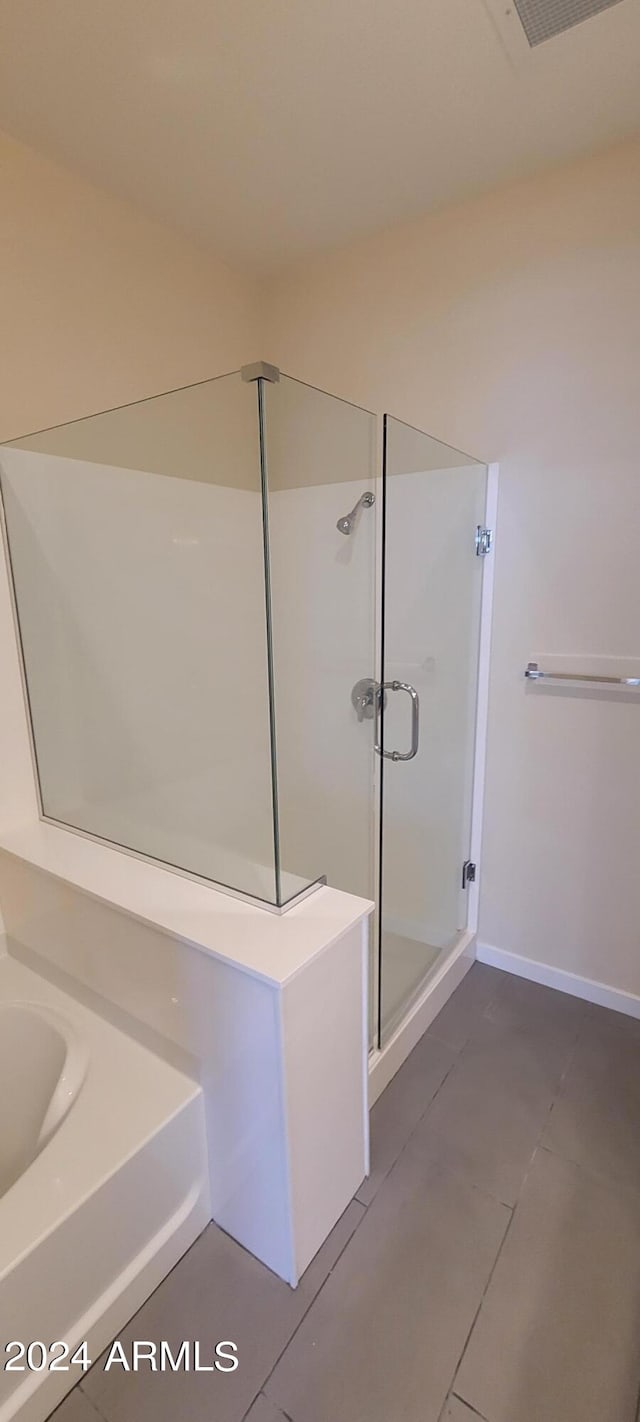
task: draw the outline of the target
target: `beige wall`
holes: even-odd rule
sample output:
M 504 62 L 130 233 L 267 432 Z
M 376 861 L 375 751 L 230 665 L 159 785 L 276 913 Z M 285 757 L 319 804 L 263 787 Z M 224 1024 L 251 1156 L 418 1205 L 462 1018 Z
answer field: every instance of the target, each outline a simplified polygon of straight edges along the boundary
M 640 482 L 639 361 L 640 327 L 640 143 L 626 146 L 487 196 L 299 266 L 274 281 L 265 296 L 266 357 L 297 376 L 375 409 L 386 409 L 461 448 L 501 464 L 501 505 L 496 561 L 496 601 L 480 936 L 490 944 L 640 993 L 640 705 L 526 694 L 522 676 L 527 660 L 548 654 L 640 657 Z
M 0 308 L 2 332 L 0 347 L 0 439 L 9 439 L 34 430 L 228 371 L 258 357 L 255 288 L 248 280 L 182 236 L 143 217 L 136 210 L 84 182 L 7 137 L 0 134 Z
M 0 133 L 0 441 L 225 372 L 260 356 L 257 343 L 256 292 L 252 283 L 185 239 Z M 12 793 L 3 774 L 0 799 L 5 809 Z M 5 714 L 22 712 L 13 705 Z

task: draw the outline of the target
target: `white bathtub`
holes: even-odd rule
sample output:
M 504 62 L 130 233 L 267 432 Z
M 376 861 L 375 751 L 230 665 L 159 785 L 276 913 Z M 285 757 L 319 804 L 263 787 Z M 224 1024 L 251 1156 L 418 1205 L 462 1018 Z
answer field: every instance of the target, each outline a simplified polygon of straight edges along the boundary
M 196 1083 L 6 954 L 0 958 L 0 1411 L 0 1421 L 42 1422 L 81 1376 L 77 1364 L 66 1371 L 5 1371 L 6 1343 L 67 1342 L 72 1353 L 85 1339 L 93 1361 L 192 1242 L 210 1218 L 202 1089 Z
M 6 1002 L 0 1002 L 0 1198 L 14 1184 L 44 1147 L 62 1122 L 81 1088 L 86 1073 L 88 1058 L 88 1041 L 79 1035 L 68 1019 L 38 1003 Z

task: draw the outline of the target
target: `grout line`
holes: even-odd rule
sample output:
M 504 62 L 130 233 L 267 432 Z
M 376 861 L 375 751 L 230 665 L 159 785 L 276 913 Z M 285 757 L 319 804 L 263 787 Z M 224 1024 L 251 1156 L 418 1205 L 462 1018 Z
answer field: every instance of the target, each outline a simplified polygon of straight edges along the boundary
M 398 1153 L 381 1179 L 374 1195 L 366 1202 L 361 1200 L 357 1194 L 354 1198 L 367 1210 L 376 1198 L 379 1191 L 395 1169 L 416 1132 L 424 1120 L 439 1093 L 450 1075 L 456 1067 L 460 1053 L 458 1053 L 450 1064 L 441 1080 L 423 1110 L 421 1114 L 412 1127 L 409 1134 L 400 1148 Z M 438 1039 L 438 1045 L 442 1046 L 447 1045 Z M 450 1052 L 456 1050 L 449 1047 Z M 396 1078 L 392 1078 L 390 1086 Z
M 516 1210 L 516 1204 L 512 1207 L 504 1207 L 510 1210 L 510 1216 L 503 1236 L 490 1271 L 472 1322 L 453 1373 L 449 1390 L 468 1406 L 467 1400 L 454 1392 L 456 1380 L 485 1299 L 507 1239 L 511 1230 Z
M 311 1309 L 321 1294 L 340 1260 L 352 1241 L 368 1211 L 368 1206 L 364 1205 L 363 1212 L 354 1229 L 332 1264 L 317 1290 L 310 1299 L 308 1306 L 303 1312 L 294 1329 L 275 1360 L 262 1382 L 258 1394 L 264 1391 L 267 1383 L 273 1375 L 279 1363 L 301 1327 Z M 292 1422 L 292 1418 L 287 1421 Z
M 474 1416 L 480 1419 L 480 1422 L 487 1422 L 487 1420 L 484 1416 L 484 1414 L 480 1414 L 474 1407 L 456 1393 L 452 1392 L 450 1395 L 460 1402 L 472 1412 Z
M 350 1203 L 355 1201 L 361 1206 L 362 1212 L 352 1232 L 345 1242 L 318 1288 L 310 1298 L 308 1306 L 304 1311 L 265 1379 L 258 1389 L 249 1406 L 249 1412 L 263 1390 L 265 1383 L 271 1375 L 299 1328 L 304 1319 L 325 1285 L 343 1254 L 349 1245 L 367 1213 L 368 1206 L 357 1200 L 355 1195 Z M 185 1253 L 176 1263 L 166 1276 L 162 1279 L 150 1295 L 131 1316 L 123 1327 L 127 1327 L 166 1281 L 186 1256 L 198 1243 L 201 1239 L 203 1234 L 211 1227 L 231 1240 L 232 1244 L 246 1254 L 256 1263 L 260 1264 L 249 1251 L 212 1220 L 205 1227 L 201 1233 Z M 91 1396 L 84 1391 L 82 1378 L 75 1386 L 82 1391 L 83 1398 L 101 1420 L 101 1422 L 114 1422 L 106 1413 L 102 1412 Z M 287 1422 L 292 1422 L 287 1413 L 282 1413 Z M 97 1366 L 98 1358 L 92 1365 L 91 1372 Z M 244 1422 L 247 1416 L 246 1412 L 243 1418 Z M 107 1343 L 106 1348 L 111 1345 Z
M 471 1031 L 463 1046 L 457 1049 L 431 1033 L 431 1037 L 454 1054 L 453 1059 L 391 1165 L 382 1178 L 374 1195 L 369 1201 L 363 1201 L 355 1194 L 351 1203 L 356 1202 L 361 1208 L 362 1212 L 352 1232 L 337 1255 L 315 1293 L 311 1296 L 307 1307 L 301 1315 L 295 1327 L 265 1377 L 243 1418 L 244 1422 L 257 1399 L 263 1392 L 278 1365 L 356 1234 L 381 1188 L 393 1173 L 447 1081 L 459 1063 L 474 1038 Z M 456 1397 L 474 1412 L 472 1405 L 453 1391 L 453 1384 L 461 1365 L 486 1295 L 510 1231 L 522 1191 L 538 1148 L 547 1149 L 539 1145 L 547 1120 L 560 1093 L 566 1075 L 572 1063 L 577 1044 L 588 1015 L 586 1007 L 582 1019 L 577 1029 L 566 1064 L 561 1075 L 556 1093 L 553 1098 L 535 1146 L 517 1198 L 513 1205 L 502 1201 L 464 1175 L 452 1171 L 444 1164 L 434 1161 L 434 1167 L 442 1172 L 452 1174 L 468 1186 L 501 1205 L 509 1211 L 509 1219 L 474 1317 L 453 1375 L 452 1385 L 448 1394 Z M 83 1398 L 103 1422 L 111 1421 L 96 1405 L 91 1397 L 84 1392 L 83 1379 L 76 1384 L 82 1392 Z M 485 1017 L 495 1003 L 500 1000 L 501 994 L 498 987 L 496 991 L 478 1011 L 478 1017 Z M 152 1292 L 157 1292 L 186 1256 L 188 1249 Z M 194 1248 L 210 1225 L 221 1233 L 226 1234 L 214 1221 L 210 1221 L 190 1247 Z M 247 1249 L 234 1240 L 234 1245 L 253 1258 Z M 130 1323 L 147 1303 L 147 1298 L 128 1322 Z M 293 1422 L 287 1413 L 282 1413 L 287 1422 Z M 475 1413 L 483 1421 L 481 1414 Z M 640 1422 L 640 1413 L 636 1422 Z
M 586 1013 L 577 1027 L 573 1038 L 568 1045 L 566 1062 L 560 1074 L 555 1090 L 552 1095 L 551 1100 L 540 1130 L 527 1172 L 528 1176 L 536 1152 L 541 1146 L 542 1140 L 556 1104 L 561 1100 L 566 1079 L 574 1061 Z
M 415 1123 L 394 1161 L 380 1181 L 379 1189 L 392 1172 L 421 1124 L 427 1115 L 452 1072 L 454 1071 L 473 1039 L 473 1029 L 471 1029 L 468 1036 L 462 1046 L 455 1048 L 452 1044 L 437 1036 L 433 1029 L 434 1024 L 430 1024 L 396 1075 L 388 1084 L 385 1090 L 386 1092 L 408 1064 L 413 1053 L 427 1037 L 453 1053 L 453 1059 L 417 1121 Z M 496 985 L 495 991 L 481 1007 L 477 1004 L 477 1017 L 483 1017 L 498 998 L 502 982 Z M 444 1006 L 455 1000 L 456 993 L 463 984 L 460 983 Z M 369 1202 L 358 1201 L 368 1207 L 376 1197 L 375 1194 Z M 433 1021 L 437 1024 L 439 1013 Z M 502 972 L 501 978 L 507 976 Z M 355 1199 L 360 1199 L 356 1193 Z
M 566 1063 L 560 1075 L 556 1089 L 552 1096 L 549 1107 L 545 1115 L 516 1199 L 511 1209 L 511 1215 L 488 1279 L 472 1324 L 454 1373 L 450 1390 L 458 1397 L 454 1390 L 456 1380 L 487 1293 L 511 1230 L 521 1198 L 535 1158 L 539 1149 L 545 1149 L 541 1144 L 543 1134 L 554 1105 L 560 1094 L 566 1076 L 573 1061 L 579 1037 L 586 1014 L 586 1010 L 570 1044 Z M 467 1405 L 465 1398 L 458 1398 Z
M 443 1078 L 439 1083 L 421 1115 L 415 1123 L 395 1159 L 381 1180 L 375 1195 L 369 1203 L 372 1204 L 381 1188 L 395 1170 L 414 1137 L 431 1109 L 436 1099 L 450 1076 L 457 1066 L 458 1058 L 456 1057 L 447 1070 Z
M 414 1136 L 430 1111 L 448 1079 L 458 1066 L 474 1039 L 474 1028 L 470 1031 L 466 1041 L 459 1049 L 435 1035 L 429 1026 L 420 1041 L 427 1036 L 436 1041 L 454 1054 L 453 1060 L 439 1083 L 420 1116 L 414 1125 L 396 1157 L 382 1178 L 374 1196 L 367 1202 L 361 1201 L 356 1193 L 355 1198 L 368 1209 L 376 1197 L 379 1190 L 395 1169 Z M 482 1006 L 478 1005 L 477 1018 L 486 1018 L 487 1014 L 507 989 L 507 983 L 501 981 L 495 988 L 494 992 Z M 477 1189 L 485 1195 L 510 1209 L 515 1207 L 503 1200 L 477 1185 L 461 1172 L 457 1172 L 449 1167 L 443 1166 L 450 1174 Z M 514 975 L 501 973 L 501 979 L 505 979 Z M 410 1056 L 400 1069 L 401 1072 L 410 1060 Z M 448 1001 L 454 1001 L 457 988 Z M 396 1076 L 384 1090 L 389 1089 Z M 417 1050 L 418 1042 L 413 1050 Z
M 623 1198 L 636 1200 L 640 1191 L 640 1184 L 635 1184 L 620 1178 L 603 1174 L 593 1166 L 564 1153 L 551 1146 L 540 1144 L 538 1149 L 558 1160 L 570 1165 L 581 1174 L 594 1186 Z
M 81 1391 L 85 1403 L 95 1412 L 96 1416 L 101 1419 L 101 1422 L 111 1422 L 107 1414 L 102 1411 L 88 1394 L 84 1391 L 82 1379 L 76 1385 L 77 1389 Z M 67 1397 L 71 1396 L 71 1393 L 68 1393 L 63 1401 L 66 1401 Z M 75 1391 L 76 1387 L 70 1391 Z M 46 1422 L 50 1422 L 49 1418 Z
M 246 1413 L 243 1415 L 242 1422 L 247 1422 L 251 1411 L 257 1401 L 260 1397 L 264 1397 L 269 1406 L 275 1408 L 276 1405 L 271 1403 L 271 1400 L 266 1395 L 261 1388 L 256 1394 L 252 1400 Z M 285 1419 L 285 1422 L 293 1422 L 293 1420 L 289 1414 L 278 1408 L 279 1415 Z

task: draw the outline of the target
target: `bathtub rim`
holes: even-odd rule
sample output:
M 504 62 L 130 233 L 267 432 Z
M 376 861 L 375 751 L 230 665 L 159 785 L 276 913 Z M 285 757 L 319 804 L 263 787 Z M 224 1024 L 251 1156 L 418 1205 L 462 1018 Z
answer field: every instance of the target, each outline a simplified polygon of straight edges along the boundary
M 14 1242 L 5 1248 L 0 1235 L 0 1285 L 61 1223 L 144 1146 L 193 1099 L 202 1095 L 202 1087 L 192 1076 L 162 1060 L 158 1055 L 6 952 L 0 940 L 0 1003 L 33 1001 L 36 1008 L 54 1012 L 72 1022 L 78 1032 L 86 1035 L 91 1062 L 82 1091 L 75 1099 L 76 1111 L 70 1111 L 49 1138 L 47 1151 L 41 1150 L 0 1200 L 0 1213 L 6 1211 L 13 1216 L 7 1235 Z M 114 1137 L 105 1142 L 102 1132 L 95 1137 L 95 1107 L 105 1089 L 112 1100 L 112 1052 L 115 1047 L 121 1072 L 142 1069 L 144 1081 L 138 1076 L 138 1091 L 128 1101 L 124 1136 L 118 1118 Z M 73 1169 L 67 1171 L 69 1132 L 74 1142 Z M 51 1187 L 60 1178 L 60 1191 Z M 25 1192 L 25 1201 L 20 1200 L 20 1191 Z M 95 1149 L 85 1147 L 90 1140 Z

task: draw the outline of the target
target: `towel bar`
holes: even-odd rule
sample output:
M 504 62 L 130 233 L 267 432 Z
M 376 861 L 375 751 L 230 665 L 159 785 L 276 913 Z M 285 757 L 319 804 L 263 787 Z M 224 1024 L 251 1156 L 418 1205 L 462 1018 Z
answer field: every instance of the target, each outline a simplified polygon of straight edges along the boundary
M 525 671 L 525 678 L 536 681 L 545 680 L 553 680 L 579 682 L 613 685 L 625 687 L 640 687 L 640 677 L 622 677 L 554 672 L 546 672 L 540 669 L 537 662 L 529 662 Z

